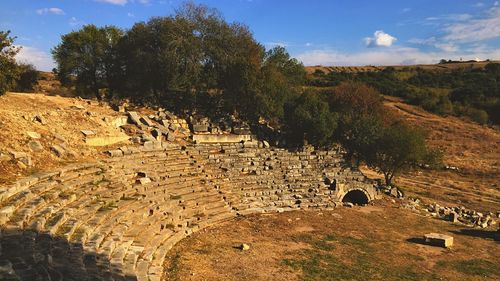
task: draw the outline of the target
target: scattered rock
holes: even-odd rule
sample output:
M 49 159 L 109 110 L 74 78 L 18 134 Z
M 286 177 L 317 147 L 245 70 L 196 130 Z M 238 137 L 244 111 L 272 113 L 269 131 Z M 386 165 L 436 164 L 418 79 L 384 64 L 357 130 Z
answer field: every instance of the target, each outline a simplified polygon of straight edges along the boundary
M 453 238 L 452 236 L 436 233 L 430 233 L 424 235 L 425 242 L 431 245 L 436 246 L 448 248 L 453 246 Z
M 6 161 L 10 161 L 11 159 L 11 157 L 5 154 L 1 154 L 0 152 L 0 162 Z
M 139 184 L 143 185 L 147 184 L 151 182 L 151 179 L 147 177 L 142 177 L 144 178 L 139 178 L 135 181 Z
M 24 168 L 26 168 L 23 166 L 31 166 L 32 164 L 31 156 L 24 152 L 20 152 L 14 151 L 10 153 L 14 159 L 18 161 L 18 163 L 22 163 L 24 165 L 20 165 Z
M 72 105 L 71 108 L 72 109 L 81 110 L 85 110 L 85 107 L 81 105 L 77 104 L 76 105 Z
M 354 206 L 354 204 L 350 202 L 344 202 L 343 205 L 344 207 L 348 207 L 353 208 Z
M 263 141 L 262 142 L 264 148 L 269 148 L 270 146 L 269 142 L 268 142 L 265 140 Z
M 41 135 L 39 133 L 31 131 L 27 131 L 26 133 L 28 136 L 29 137 L 33 139 L 40 139 L 41 137 Z
M 85 137 L 92 136 L 96 134 L 95 131 L 89 130 L 81 130 L 81 132 Z
M 130 123 L 133 124 L 137 125 L 141 125 L 140 116 L 136 113 L 138 112 L 130 111 L 128 113 Z
M 140 118 L 140 121 L 144 124 L 150 127 L 153 127 L 155 124 L 154 125 L 153 121 L 149 120 L 151 119 L 146 116 L 144 116 Z
M 107 154 L 112 157 L 120 157 L 124 155 L 123 151 L 118 149 L 114 150 L 111 150 L 107 151 Z
M 250 249 L 250 246 L 248 244 L 242 243 L 244 244 L 241 244 L 238 248 L 243 251 L 246 251 Z
M 116 128 L 118 128 L 122 126 L 127 124 L 128 118 L 127 116 L 120 116 L 111 121 L 111 125 L 112 125 Z
M 39 152 L 44 150 L 43 146 L 42 145 L 39 141 L 35 140 L 28 142 L 28 145 L 33 152 Z
M 396 198 L 403 198 L 403 193 L 396 187 L 392 187 L 390 190 L 390 195 Z
M 66 142 L 66 140 L 62 135 L 55 133 L 53 134 L 55 139 L 61 142 Z
M 169 132 L 165 135 L 167 140 L 168 141 L 172 142 L 175 141 L 175 137 L 173 132 Z
M 60 157 L 64 156 L 65 152 L 65 150 L 59 145 L 53 145 L 52 144 L 51 149 L 55 154 L 56 156 Z
M 42 124 L 42 125 L 46 125 L 47 123 L 46 119 L 42 116 L 41 115 L 37 115 L 35 116 L 34 117 L 34 121 L 36 121 Z

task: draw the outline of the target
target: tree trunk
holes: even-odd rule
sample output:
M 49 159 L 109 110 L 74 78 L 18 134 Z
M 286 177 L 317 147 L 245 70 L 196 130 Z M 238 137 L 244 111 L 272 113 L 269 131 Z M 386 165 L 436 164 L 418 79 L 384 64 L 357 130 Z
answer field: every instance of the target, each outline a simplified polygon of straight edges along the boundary
M 391 186 L 392 184 L 393 174 L 392 174 L 389 172 L 385 173 L 384 172 L 385 183 L 386 181 L 386 186 Z

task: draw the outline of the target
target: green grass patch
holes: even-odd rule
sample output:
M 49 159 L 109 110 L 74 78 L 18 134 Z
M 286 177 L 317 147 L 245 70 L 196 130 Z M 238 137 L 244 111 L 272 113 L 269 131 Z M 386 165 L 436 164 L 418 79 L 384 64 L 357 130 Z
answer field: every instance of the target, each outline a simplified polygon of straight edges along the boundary
M 473 259 L 471 260 L 447 261 L 442 261 L 437 264 L 438 267 L 452 268 L 454 270 L 468 275 L 488 277 L 500 277 L 500 264 L 492 262 L 487 260 L 481 259 Z
M 289 254 L 294 258 L 283 259 L 282 265 L 293 269 L 302 272 L 300 279 L 305 281 L 320 280 L 437 280 L 438 278 L 432 274 L 421 272 L 413 266 L 398 266 L 381 262 L 377 256 L 375 247 L 372 246 L 368 238 L 359 238 L 347 236 L 325 235 L 327 236 L 302 235 L 292 237 L 295 242 L 308 243 L 311 247 L 308 249 Z M 345 259 L 339 257 L 345 255 L 345 250 L 349 250 L 349 254 Z M 339 254 L 335 253 L 342 247 L 343 251 Z

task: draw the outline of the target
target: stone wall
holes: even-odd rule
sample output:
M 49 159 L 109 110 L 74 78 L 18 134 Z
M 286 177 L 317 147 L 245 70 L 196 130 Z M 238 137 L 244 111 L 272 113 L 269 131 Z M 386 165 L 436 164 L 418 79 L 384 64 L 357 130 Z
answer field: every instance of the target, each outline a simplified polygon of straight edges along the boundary
M 70 166 L 52 173 L 37 174 L 0 189 L 0 223 L 2 230 L 0 254 L 0 280 L 35 280 L 32 276 L 48 276 L 52 281 L 70 277 L 74 280 L 162 280 L 164 259 L 168 251 L 174 244 L 188 235 L 205 227 L 241 215 L 262 212 L 278 212 L 303 208 L 334 208 L 351 190 L 361 190 L 368 200 L 374 199 L 378 193 L 360 172 L 345 166 L 340 150 L 291 152 L 282 149 L 259 147 L 257 142 L 189 145 L 182 146 L 157 142 L 153 146 L 125 147 L 111 153 L 112 157 L 102 162 Z

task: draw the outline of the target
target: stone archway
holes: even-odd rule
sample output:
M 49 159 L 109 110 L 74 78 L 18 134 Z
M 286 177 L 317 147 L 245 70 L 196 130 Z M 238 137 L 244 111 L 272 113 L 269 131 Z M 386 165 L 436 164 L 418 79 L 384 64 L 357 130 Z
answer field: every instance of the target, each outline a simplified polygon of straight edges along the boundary
M 342 199 L 342 202 L 349 202 L 358 205 L 363 205 L 367 204 L 370 200 L 369 196 L 363 191 L 358 189 L 354 189 L 347 192 L 346 192 Z

